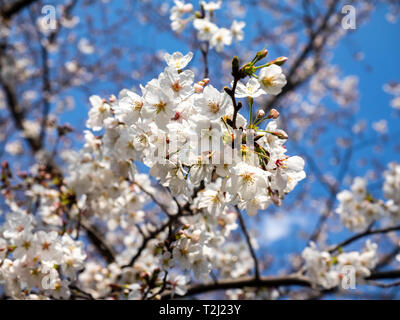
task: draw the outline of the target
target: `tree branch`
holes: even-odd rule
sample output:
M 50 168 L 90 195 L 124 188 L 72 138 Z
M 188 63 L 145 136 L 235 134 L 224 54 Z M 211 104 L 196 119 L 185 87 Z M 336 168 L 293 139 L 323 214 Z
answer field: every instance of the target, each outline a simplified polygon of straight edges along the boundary
M 281 286 L 291 286 L 312 287 L 313 283 L 306 277 L 296 274 L 283 276 L 273 276 L 261 277 L 257 279 L 250 277 L 246 277 L 230 280 L 223 280 L 216 283 L 196 284 L 189 287 L 187 292 L 182 298 L 198 294 L 221 290 L 236 289 L 240 289 L 248 287 L 257 288 L 273 288 Z M 374 272 L 364 280 L 391 279 L 400 278 L 400 270 L 389 270 L 391 271 L 378 272 Z M 167 292 L 162 295 L 162 299 L 168 299 L 170 296 L 170 292 Z
M 85 221 L 81 221 L 81 226 L 85 229 L 88 236 L 91 241 L 96 247 L 107 262 L 110 263 L 115 262 L 115 256 L 116 256 L 115 252 L 112 247 L 108 246 L 106 242 L 103 241 L 102 237 L 98 232 L 96 228 L 89 223 Z
M 13 16 L 36 1 L 38 0 L 18 0 L 20 1 L 15 1 L 12 3 L 5 4 L 1 10 L 0 8 L 0 16 L 5 20 L 9 20 Z
M 253 259 L 254 264 L 254 268 L 255 278 L 258 279 L 260 278 L 259 265 L 257 257 L 255 253 L 255 251 L 251 242 L 251 240 L 245 225 L 243 218 L 239 209 L 236 205 L 235 207 L 238 217 L 240 226 L 242 231 L 245 236 L 248 247 L 250 252 Z
M 328 250 L 331 254 L 332 253 L 336 251 L 340 248 L 350 244 L 355 241 L 359 239 L 370 235 L 377 234 L 387 233 L 400 230 L 400 225 L 398 226 L 394 226 L 380 229 L 372 230 L 367 230 L 363 232 L 357 234 L 345 240 Z

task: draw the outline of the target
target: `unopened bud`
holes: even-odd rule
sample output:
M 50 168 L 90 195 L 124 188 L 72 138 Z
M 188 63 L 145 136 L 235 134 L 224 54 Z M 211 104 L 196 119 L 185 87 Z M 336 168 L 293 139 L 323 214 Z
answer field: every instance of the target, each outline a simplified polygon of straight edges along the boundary
M 287 57 L 281 56 L 283 57 L 279 57 L 271 61 L 269 64 L 275 64 L 279 66 L 283 65 L 288 59 Z
M 209 84 L 210 80 L 209 78 L 206 78 L 198 82 L 194 85 L 194 89 L 196 93 L 201 93 L 204 87 Z
M 262 118 L 266 117 L 265 116 L 265 111 L 261 109 L 257 111 L 256 117 L 261 119 Z
M 195 93 L 202 93 L 203 89 L 203 86 L 201 84 L 197 83 L 194 84 L 194 89 Z
M 268 50 L 266 49 L 264 49 L 258 52 L 257 53 L 255 57 L 252 62 L 254 63 L 252 64 L 254 64 L 266 57 L 268 54 Z
M 229 95 L 233 94 L 232 93 L 232 90 L 227 86 L 226 86 L 223 88 L 225 92 Z
M 236 56 L 234 56 L 232 62 L 232 74 L 234 77 L 238 75 L 239 71 L 239 58 Z
M 280 113 L 275 109 L 271 109 L 268 116 L 269 119 L 277 119 L 280 115 Z

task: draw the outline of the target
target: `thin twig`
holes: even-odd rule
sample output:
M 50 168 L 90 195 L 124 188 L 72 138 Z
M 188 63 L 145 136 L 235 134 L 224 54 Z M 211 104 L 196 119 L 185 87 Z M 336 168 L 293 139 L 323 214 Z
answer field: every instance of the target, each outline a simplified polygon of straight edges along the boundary
M 379 229 L 371 230 L 367 229 L 366 231 L 359 233 L 345 240 L 328 250 L 331 253 L 336 251 L 340 248 L 350 244 L 355 241 L 361 238 L 375 234 L 390 233 L 388 232 L 399 231 L 400 229 L 400 224 L 399 226 L 395 226 Z
M 240 226 L 242 231 L 245 236 L 248 247 L 254 262 L 254 268 L 255 278 L 258 279 L 260 278 L 259 265 L 258 260 L 249 235 L 244 222 L 243 218 L 239 209 L 236 205 L 235 207 L 239 221 Z

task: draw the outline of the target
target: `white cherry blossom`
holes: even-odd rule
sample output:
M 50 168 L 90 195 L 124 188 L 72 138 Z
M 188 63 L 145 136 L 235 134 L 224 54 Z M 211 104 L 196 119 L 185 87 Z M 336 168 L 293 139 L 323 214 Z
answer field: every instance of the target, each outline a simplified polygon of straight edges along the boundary
M 285 86 L 287 82 L 285 76 L 282 71 L 281 67 L 274 64 L 263 68 L 262 68 L 258 76 L 258 80 L 260 84 L 262 89 L 267 93 L 273 95 L 277 95 L 281 92 L 283 87 Z

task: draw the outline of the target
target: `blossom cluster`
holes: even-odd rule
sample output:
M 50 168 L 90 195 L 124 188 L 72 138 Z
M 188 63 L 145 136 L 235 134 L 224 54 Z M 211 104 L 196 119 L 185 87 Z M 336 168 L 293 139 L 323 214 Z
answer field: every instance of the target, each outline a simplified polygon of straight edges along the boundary
M 390 106 L 395 109 L 400 109 L 400 83 L 396 82 L 392 82 L 384 85 L 384 88 L 383 86 L 384 91 L 393 96 L 390 102 Z
M 123 282 L 138 285 L 131 289 L 131 296 L 140 297 L 146 287 L 137 283 L 136 279 L 141 273 L 152 274 L 175 267 L 193 272 L 196 278 L 207 279 L 212 268 L 219 270 L 221 276 L 236 277 L 246 274 L 252 267 L 250 256 L 241 246 L 234 246 L 228 239 L 231 231 L 237 229 L 235 206 L 251 215 L 257 214 L 258 210 L 267 208 L 271 203 L 279 204 L 284 195 L 292 190 L 298 182 L 305 177 L 303 160 L 299 156 L 288 157 L 284 145 L 288 135 L 278 128 L 277 111 L 273 110 L 272 115 L 254 119 L 250 114 L 248 122 L 240 113 L 236 114 L 231 97 L 226 90 L 220 91 L 213 87 L 207 78 L 194 82 L 194 73 L 190 70 L 184 70 L 192 58 L 192 52 L 186 55 L 177 52 L 165 55 L 167 66 L 159 76 L 141 87 L 141 94 L 126 89 L 106 100 L 96 96 L 89 98 L 92 105 L 87 123 L 89 129 L 102 132 L 102 136 L 96 136 L 89 131 L 85 131 L 85 143 L 81 152 L 68 152 L 63 155 L 69 164 L 65 182 L 79 200 L 81 209 L 92 214 L 106 222 L 110 232 L 120 227 L 127 232 L 122 241 L 125 248 L 119 256 L 114 274 L 123 273 Z M 173 238 L 166 232 L 161 232 L 147 244 L 142 255 L 128 268 L 119 269 L 128 264 L 136 253 L 145 234 L 154 231 L 154 227 L 147 223 L 150 217 L 148 212 L 144 213 L 144 207 L 148 205 L 151 193 L 164 203 L 163 210 L 171 215 L 181 214 L 180 220 L 182 227 L 177 230 Z M 281 67 L 275 64 L 261 67 L 257 80 L 253 76 L 246 84 L 236 80 L 235 98 L 256 98 L 262 95 L 279 93 L 286 82 Z M 91 276 L 92 271 L 86 270 L 81 275 L 86 290 L 92 291 L 89 285 L 103 285 L 96 291 L 106 294 L 109 289 Z M 162 189 L 153 187 L 148 175 L 139 174 L 136 165 L 139 161 L 150 168 L 149 172 L 162 185 Z M 167 274 L 168 289 L 174 283 L 173 274 Z M 267 119 L 271 120 L 263 130 L 258 127 Z M 227 270 L 227 265 L 237 264 L 236 270 Z M 187 203 L 189 211 L 183 212 L 182 203 Z M 179 198 L 173 201 L 170 196 Z
M 225 46 L 231 45 L 233 40 L 240 41 L 244 38 L 243 28 L 245 27 L 245 22 L 241 21 L 239 22 L 234 20 L 230 28 L 218 27 L 213 21 L 215 11 L 221 8 L 222 1 L 214 2 L 209 2 L 201 1 L 202 13 L 195 12 L 192 4 L 179 0 L 174 0 L 175 5 L 171 8 L 170 13 L 171 27 L 174 31 L 179 33 L 183 31 L 187 24 L 192 21 L 194 27 L 197 31 L 197 36 L 198 40 L 207 42 L 211 48 L 215 48 L 217 52 L 221 52 Z M 183 17 L 189 13 L 190 17 Z
M 394 162 L 390 162 L 384 174 L 383 192 L 387 201 L 376 199 L 369 193 L 367 186 L 368 181 L 364 178 L 356 177 L 353 182 L 349 190 L 344 190 L 337 195 L 339 205 L 336 211 L 340 216 L 342 223 L 348 228 L 353 231 L 364 231 L 374 223 L 388 217 L 392 224 L 399 221 L 400 203 L 400 165 Z M 338 247 L 339 253 L 333 256 L 332 251 L 319 251 L 313 242 L 303 251 L 302 256 L 305 261 L 305 268 L 306 274 L 314 284 L 321 286 L 326 289 L 332 288 L 338 286 L 340 282 L 346 275 L 345 267 L 349 266 L 354 267 L 355 275 L 359 280 L 368 277 L 377 264 L 377 245 L 368 241 L 363 251 L 360 253 L 356 251 L 345 253 Z M 400 260 L 399 255 L 396 259 Z
M 0 262 L 7 295 L 12 297 L 67 298 L 76 293 L 71 291 L 78 283 L 81 290 L 95 298 L 103 298 L 113 294 L 113 287 L 120 286 L 122 295 L 117 298 L 144 299 L 157 295 L 160 290 L 160 283 L 173 294 L 184 295 L 190 279 L 186 274 L 192 273 L 195 278 L 208 280 L 212 269 L 222 278 L 237 278 L 248 274 L 254 266 L 246 243 L 234 241 L 232 233 L 237 227 L 238 212 L 243 209 L 251 216 L 273 204 L 280 205 L 282 200 L 305 176 L 303 159 L 297 156 L 288 157 L 285 143 L 289 136 L 279 128 L 279 113 L 273 109 L 267 115 L 260 109 L 255 116 L 252 111 L 256 99 L 262 95 L 279 93 L 287 82 L 280 66 L 285 59 L 279 58 L 259 67 L 253 65 L 267 55 L 265 49 L 241 69 L 240 77 L 236 74 L 230 88 L 226 87 L 221 91 L 213 87 L 209 79 L 195 79 L 195 74 L 186 68 L 194 54 L 184 55 L 178 52 L 164 55 L 167 66 L 159 76 L 140 87 L 141 93 L 126 89 L 106 100 L 98 96 L 90 96 L 91 105 L 83 147 L 77 151 L 63 151 L 60 156 L 68 165 L 64 172 L 51 174 L 39 166 L 34 166 L 29 173 L 22 174 L 21 179 L 27 185 L 25 196 L 30 204 L 23 208 L 15 206 L 11 192 L 7 199 L 11 209 L 0 232 Z M 89 238 L 94 237 L 98 226 L 104 231 L 104 240 L 109 246 L 105 259 L 110 263 L 104 265 L 95 259 L 84 265 L 85 256 L 96 257 L 92 247 L 83 248 L 83 243 L 77 240 L 84 230 Z M 247 99 L 250 109 L 248 120 L 238 112 Z M 140 173 L 143 163 L 151 175 Z M 155 207 L 159 207 L 167 216 L 167 221 Z M 3 182 L 6 186 L 10 183 L 6 178 Z M 156 187 L 153 179 L 160 183 Z
M 367 191 L 367 179 L 358 177 L 355 178 L 350 190 L 341 191 L 337 196 L 339 205 L 336 211 L 340 216 L 342 223 L 351 230 L 356 231 L 360 231 L 366 229 L 372 222 L 377 221 L 385 217 L 390 217 L 393 223 L 399 220 L 400 192 L 400 165 L 394 162 L 389 164 L 389 169 L 383 173 L 385 179 L 383 187 L 384 195 L 389 200 L 385 201 L 375 198 Z
M 392 213 L 395 214 L 395 212 L 400 212 L 400 164 L 395 162 L 391 162 L 388 166 L 388 170 L 384 171 L 384 177 L 385 179 L 383 187 L 383 191 L 386 198 L 389 199 L 387 203 L 387 207 L 392 207 Z
M 17 298 L 29 298 L 34 294 L 39 295 L 43 298 L 50 297 L 57 299 L 68 299 L 71 293 L 69 287 L 76 279 L 77 272 L 83 268 L 86 255 L 81 241 L 76 241 L 67 234 L 60 234 L 56 231 L 45 231 L 39 228 L 33 215 L 18 207 L 15 203 L 10 203 L 11 212 L 6 215 L 5 221 L 0 230 L 0 283 L 4 283 L 5 294 L 10 297 Z
M 384 212 L 382 202 L 373 198 L 367 191 L 367 180 L 359 177 L 354 179 L 351 190 L 344 190 L 337 195 L 337 199 L 339 200 L 339 207 L 335 210 L 340 216 L 342 223 L 351 230 L 362 230 L 369 226 L 373 221 L 378 220 L 383 216 Z
M 361 253 L 357 251 L 348 252 L 344 252 L 334 255 L 327 251 L 320 251 L 313 242 L 303 250 L 302 256 L 305 261 L 306 276 L 308 276 L 313 284 L 328 289 L 336 287 L 340 285 L 342 279 L 346 276 L 355 276 L 355 280 L 359 281 L 371 275 L 371 269 L 374 269 L 377 263 L 377 244 L 372 243 L 368 240 L 363 251 Z M 355 274 L 346 274 L 350 266 Z
M 112 97 L 108 101 L 97 96 L 90 97 L 92 105 L 87 123 L 88 128 L 98 131 L 104 128 L 105 132 L 100 140 L 87 132 L 86 137 L 94 152 L 99 154 L 110 164 L 102 165 L 120 172 L 123 168 L 135 171 L 134 161 L 141 161 L 150 168 L 150 174 L 175 195 L 191 196 L 196 188 L 205 185 L 205 191 L 199 194 L 197 201 L 199 209 L 207 207 L 220 212 L 230 203 L 247 209 L 248 214 L 256 214 L 259 209 L 265 209 L 271 202 L 278 203 L 283 196 L 294 188 L 297 183 L 305 177 L 303 159 L 297 156 L 288 157 L 284 145 L 288 135 L 278 128 L 277 120 L 270 121 L 264 130 L 257 128 L 250 115 L 250 124 L 241 114 L 236 114 L 236 124 L 232 124 L 235 112 L 231 99 L 227 92 L 218 90 L 211 85 L 207 79 L 194 83 L 194 73 L 190 70 L 181 71 L 190 61 L 192 54 L 184 56 L 179 52 L 165 57 L 168 66 L 159 76 L 141 87 L 141 95 L 132 91 L 126 90 L 121 91 L 118 98 Z M 281 68 L 273 64 L 261 69 L 257 80 L 251 78 L 246 85 L 238 82 L 238 97 L 256 97 L 262 94 L 279 92 L 285 83 Z M 73 183 L 73 187 L 88 190 L 84 182 L 79 179 L 79 183 Z M 73 174 L 82 178 L 78 168 L 74 168 Z

